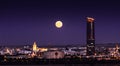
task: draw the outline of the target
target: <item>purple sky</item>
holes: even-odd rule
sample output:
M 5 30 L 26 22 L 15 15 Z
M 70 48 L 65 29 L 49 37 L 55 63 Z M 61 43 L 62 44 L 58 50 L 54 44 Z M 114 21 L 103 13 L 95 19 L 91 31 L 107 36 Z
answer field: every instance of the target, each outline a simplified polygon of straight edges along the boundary
M 56 45 L 79 44 L 86 44 L 86 17 L 89 16 L 95 18 L 95 29 L 96 39 L 96 43 L 109 43 L 120 42 L 120 2 L 116 0 L 105 1 L 103 0 L 104 1 L 85 0 L 81 1 L 83 0 L 59 0 L 35 0 L 32 1 L 28 0 L 24 1 L 18 0 L 12 1 L 14 0 L 2 0 L 4 1 L 0 1 L 0 45 L 20 45 L 33 44 L 34 41 L 36 41 L 38 45 Z M 60 29 L 56 28 L 54 25 L 54 24 L 57 20 L 61 20 L 63 22 L 64 26 Z

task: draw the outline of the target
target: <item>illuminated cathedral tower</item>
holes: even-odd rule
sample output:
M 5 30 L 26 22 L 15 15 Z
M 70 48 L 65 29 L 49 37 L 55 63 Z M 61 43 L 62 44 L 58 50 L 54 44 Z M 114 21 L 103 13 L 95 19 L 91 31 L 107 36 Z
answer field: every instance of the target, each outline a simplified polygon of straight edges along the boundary
M 33 47 L 33 51 L 36 52 L 37 52 L 37 46 L 36 42 L 34 42 Z
M 94 25 L 94 18 L 88 17 L 87 17 L 87 55 L 94 55 L 95 53 L 95 38 Z

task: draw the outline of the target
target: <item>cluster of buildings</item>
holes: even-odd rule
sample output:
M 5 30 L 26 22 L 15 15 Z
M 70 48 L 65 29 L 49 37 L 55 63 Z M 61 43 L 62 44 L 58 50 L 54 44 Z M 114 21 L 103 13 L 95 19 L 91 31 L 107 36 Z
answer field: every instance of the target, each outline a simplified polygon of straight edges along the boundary
M 40 58 L 51 59 L 55 59 L 64 58 L 66 56 L 74 56 L 72 55 L 77 56 L 86 55 L 86 47 L 61 47 L 57 48 L 59 47 L 45 48 L 39 48 L 36 43 L 35 41 L 32 46 L 26 46 L 18 48 L 11 48 L 5 47 L 0 49 L 0 55 L 3 55 L 7 58 L 34 58 L 35 57 Z
M 43 59 L 43 58 L 46 59 L 55 59 L 66 58 L 70 58 L 74 56 L 80 58 L 97 58 L 99 60 L 106 59 L 104 60 L 116 59 L 120 59 L 120 50 L 117 44 L 116 47 L 108 47 L 110 48 L 104 47 L 95 47 L 95 39 L 94 24 L 94 19 L 90 17 L 87 17 L 87 31 L 86 35 L 87 33 L 86 40 L 86 46 L 70 47 L 64 47 L 56 48 L 58 47 L 52 48 L 39 48 L 36 43 L 37 42 L 34 42 L 32 47 L 30 46 L 25 46 L 21 48 L 10 48 L 4 47 L 6 48 L 0 48 L 0 55 L 4 55 L 6 59 L 7 58 L 33 58 L 35 57 Z
M 106 60 L 115 59 L 120 59 L 120 50 L 118 45 L 117 43 L 115 47 L 96 47 L 95 50 L 96 51 L 94 55 L 87 55 L 87 47 L 85 46 L 69 47 L 60 47 L 44 48 L 39 47 L 41 48 L 39 48 L 36 43 L 35 41 L 32 46 L 25 46 L 18 48 L 11 48 L 5 47 L 0 49 L 0 55 L 3 55 L 5 59 L 6 58 L 20 59 L 24 58 L 28 59 L 29 58 L 36 58 L 34 57 L 41 59 L 55 59 L 66 58 L 70 58 L 74 56 L 74 57 L 83 58 L 97 58 L 98 60 L 102 60 L 102 59 Z

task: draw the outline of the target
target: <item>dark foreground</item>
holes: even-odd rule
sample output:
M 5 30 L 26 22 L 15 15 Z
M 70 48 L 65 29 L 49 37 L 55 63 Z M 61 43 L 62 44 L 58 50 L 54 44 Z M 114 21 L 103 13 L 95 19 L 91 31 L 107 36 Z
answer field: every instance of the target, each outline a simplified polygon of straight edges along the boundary
M 35 66 L 33 65 L 47 66 L 65 66 L 63 65 L 68 66 L 90 66 L 88 65 L 93 66 L 97 66 L 95 65 L 100 66 L 101 66 L 108 65 L 106 66 L 110 65 L 108 66 L 113 65 L 111 66 L 117 65 L 115 66 L 119 65 L 120 66 L 120 60 L 101 60 L 91 59 L 87 59 L 83 58 L 85 59 L 75 58 L 71 58 L 57 59 L 43 59 L 34 58 L 30 59 L 4 59 L 0 61 L 0 65 L 31 65 Z M 99 65 L 102 64 L 104 65 Z
M 120 64 L 67 64 L 69 65 L 63 64 L 48 64 L 44 65 L 0 65 L 3 66 L 120 66 Z

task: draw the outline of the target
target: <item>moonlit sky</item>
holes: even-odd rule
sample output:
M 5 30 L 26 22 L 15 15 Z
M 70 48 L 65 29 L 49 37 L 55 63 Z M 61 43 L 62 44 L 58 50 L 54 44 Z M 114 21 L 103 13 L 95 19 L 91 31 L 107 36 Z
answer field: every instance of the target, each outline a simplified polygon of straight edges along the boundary
M 120 42 L 120 4 L 119 0 L 109 0 L 111 1 L 105 0 L 80 0 L 31 0 L 1 0 L 0 3 L 0 45 L 24 45 L 29 44 L 29 45 L 33 44 L 34 41 L 36 41 L 38 45 L 61 45 L 82 44 L 86 44 L 86 17 L 89 16 L 95 18 L 95 27 L 96 43 L 109 43 Z M 59 29 L 55 27 L 55 22 L 59 20 L 62 21 L 64 25 L 63 26 L 63 27 Z

